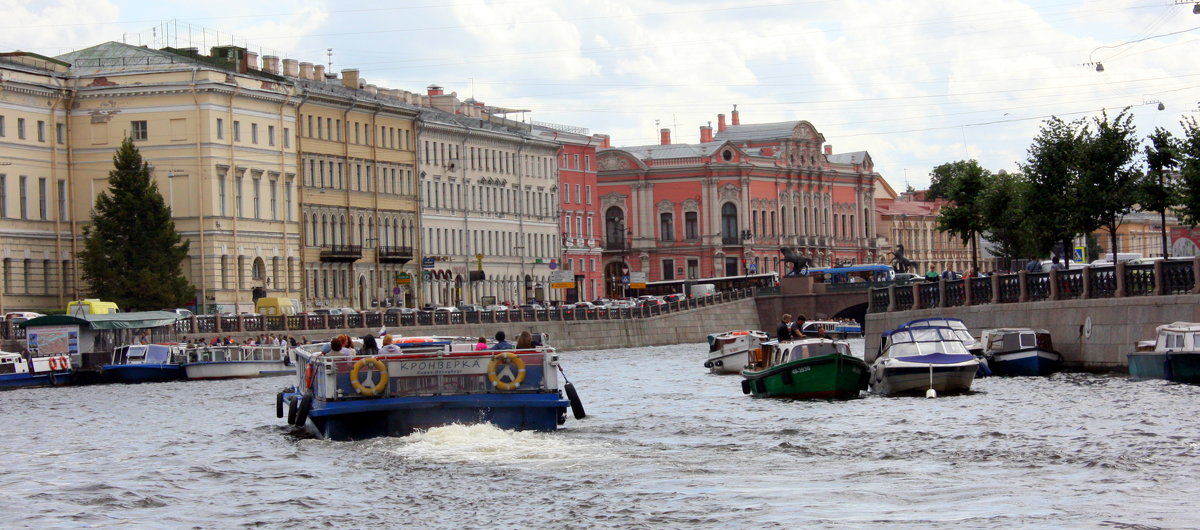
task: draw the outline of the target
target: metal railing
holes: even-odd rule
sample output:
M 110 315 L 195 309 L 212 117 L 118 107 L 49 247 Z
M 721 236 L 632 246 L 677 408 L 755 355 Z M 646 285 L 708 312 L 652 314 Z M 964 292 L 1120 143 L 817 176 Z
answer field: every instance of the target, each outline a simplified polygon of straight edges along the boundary
M 945 280 L 879 287 L 873 285 L 868 295 L 869 311 L 874 313 L 929 308 L 1045 301 L 1093 299 L 1190 294 L 1200 294 L 1200 286 L 1196 282 L 1196 271 L 1200 266 L 1200 257 L 1186 259 L 1159 260 L 1155 262 L 1135 265 L 1123 263 L 1113 265 L 1044 272 L 997 273 L 991 276 L 971 278 L 967 280 Z

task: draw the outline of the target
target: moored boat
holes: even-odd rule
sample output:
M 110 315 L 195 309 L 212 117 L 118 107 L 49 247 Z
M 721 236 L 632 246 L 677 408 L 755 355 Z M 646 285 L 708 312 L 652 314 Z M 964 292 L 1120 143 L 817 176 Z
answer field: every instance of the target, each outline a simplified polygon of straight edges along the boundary
M 966 392 L 970 389 L 980 364 L 979 360 L 969 352 L 954 328 L 942 326 L 906 326 L 884 333 L 882 354 L 872 363 L 869 387 L 871 392 L 888 396 L 908 394 L 924 394 L 928 396 Z
M 185 346 L 181 344 L 170 343 L 168 344 L 138 344 L 122 346 L 114 349 L 111 363 L 102 365 L 101 370 L 104 378 L 110 382 L 127 383 L 158 382 L 180 380 L 187 376 L 182 364 L 186 361 Z
M 1156 327 L 1157 335 L 1153 351 L 1139 351 L 1128 354 L 1128 364 L 1130 376 L 1135 380 L 1160 379 L 1183 383 L 1200 384 L 1200 342 L 1200 323 L 1182 322 L 1181 321 Z
M 748 352 L 761 348 L 762 343 L 771 340 L 767 333 L 756 330 L 736 330 L 710 334 L 707 338 L 709 346 L 709 354 L 704 364 L 713 374 L 739 374 L 745 366 Z
M 756 397 L 810 399 L 846 399 L 858 397 L 861 390 L 866 390 L 869 368 L 863 360 L 852 355 L 848 342 L 816 338 L 808 338 L 791 341 L 780 342 L 772 341 L 764 344 L 760 353 L 751 352 L 748 356 L 747 368 L 743 371 L 742 391 Z
M 407 337 L 395 342 L 401 352 L 370 356 L 321 354 L 322 343 L 295 347 L 297 384 L 277 394 L 276 415 L 283 418 L 286 406 L 289 422 L 325 439 L 344 440 L 383 436 L 403 436 L 422 429 L 454 424 L 490 423 L 502 429 L 552 431 L 566 421 L 566 409 L 571 408 L 577 420 L 584 417 L 584 409 L 571 382 L 559 386 L 560 365 L 554 348 L 542 346 L 519 350 L 474 350 L 475 339 L 441 337 Z
M 72 377 L 71 359 L 68 355 L 52 355 L 27 357 L 19 353 L 0 351 L 0 390 L 30 387 L 63 385 L 70 384 Z
M 247 378 L 286 376 L 296 372 L 291 366 L 287 351 L 282 346 L 272 345 L 260 346 L 238 345 L 220 345 L 202 346 L 187 349 L 186 353 L 188 362 L 182 364 L 188 380 Z
M 981 335 L 982 353 L 993 374 L 1015 376 L 1036 376 L 1047 375 L 1061 369 L 1063 358 L 1061 354 L 1053 349 L 1050 333 L 1046 330 L 1025 328 L 1002 328 L 984 330 Z

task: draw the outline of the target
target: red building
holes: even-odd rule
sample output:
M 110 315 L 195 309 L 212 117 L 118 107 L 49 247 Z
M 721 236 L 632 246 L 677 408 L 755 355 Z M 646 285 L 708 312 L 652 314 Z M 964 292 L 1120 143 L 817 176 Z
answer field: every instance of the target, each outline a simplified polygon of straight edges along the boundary
M 602 248 L 600 238 L 600 223 L 597 211 L 597 175 L 595 162 L 597 148 L 606 138 L 601 135 L 591 135 L 586 128 L 534 122 L 533 133 L 540 138 L 561 143 L 558 154 L 559 192 L 560 203 L 559 210 L 562 245 L 561 260 L 555 265 L 574 272 L 575 287 L 564 291 L 564 301 L 592 300 L 603 295 Z
M 609 295 L 621 293 L 621 276 L 627 271 L 645 271 L 649 281 L 731 276 L 768 272 L 788 273 L 781 264 L 781 247 L 792 247 L 821 266 L 857 263 L 874 263 L 883 259 L 875 233 L 873 199 L 877 175 L 866 151 L 836 154 L 810 122 L 800 121 L 742 125 L 735 107 L 728 127 L 722 113 L 715 135 L 709 125 L 700 128 L 699 144 L 673 144 L 668 129 L 662 129 L 660 144 L 612 148 L 605 144 L 598 154 L 599 211 L 604 223 L 604 275 Z

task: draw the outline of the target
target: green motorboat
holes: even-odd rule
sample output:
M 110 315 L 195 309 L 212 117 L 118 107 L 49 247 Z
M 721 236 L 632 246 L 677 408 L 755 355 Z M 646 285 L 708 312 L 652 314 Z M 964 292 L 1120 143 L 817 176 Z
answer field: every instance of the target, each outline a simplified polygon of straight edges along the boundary
M 743 393 L 759 397 L 806 399 L 849 399 L 859 397 L 860 391 L 868 389 L 869 367 L 862 359 L 852 356 L 848 342 L 816 338 L 808 338 L 784 342 L 772 341 L 763 344 L 761 356 L 754 352 L 746 369 L 741 372 L 744 378 L 742 385 Z

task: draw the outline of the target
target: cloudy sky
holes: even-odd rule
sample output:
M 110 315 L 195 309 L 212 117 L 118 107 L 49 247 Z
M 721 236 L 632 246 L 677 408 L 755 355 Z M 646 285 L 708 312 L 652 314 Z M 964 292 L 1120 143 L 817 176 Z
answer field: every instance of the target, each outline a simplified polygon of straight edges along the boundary
M 150 45 L 206 46 L 233 41 L 266 54 L 325 64 L 331 48 L 333 69 L 358 68 L 370 84 L 421 92 L 431 82 L 493 105 L 531 110 L 526 119 L 579 126 L 611 135 L 615 146 L 658 143 L 658 128 L 672 128 L 675 143 L 698 142 L 698 129 L 737 105 L 743 124 L 805 119 L 813 123 L 837 152 L 868 150 L 877 169 L 897 189 L 926 187 L 932 166 L 972 157 L 991 170 L 1016 170 L 1042 121 L 1052 115 L 1075 120 L 1131 107 L 1142 137 L 1161 126 L 1179 134 L 1181 117 L 1196 116 L 1200 95 L 1200 19 L 1191 2 L 1171 0 L 1039 1 L 927 0 L 897 1 L 449 0 L 404 0 L 388 3 L 353 0 L 263 0 L 252 2 L 224 0 L 1 0 L 0 48 L 53 55 L 111 40 Z

